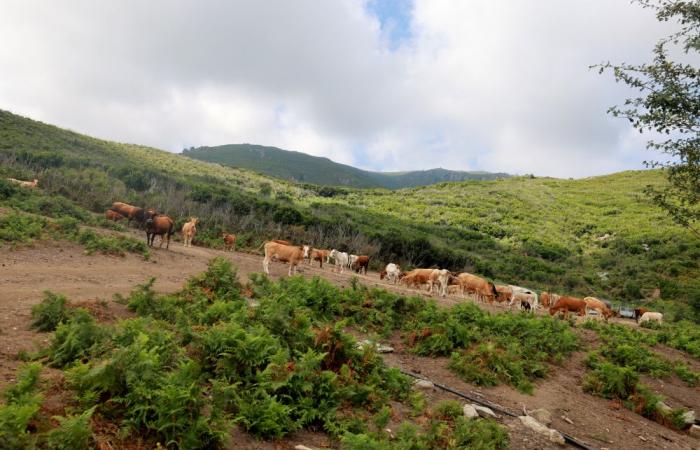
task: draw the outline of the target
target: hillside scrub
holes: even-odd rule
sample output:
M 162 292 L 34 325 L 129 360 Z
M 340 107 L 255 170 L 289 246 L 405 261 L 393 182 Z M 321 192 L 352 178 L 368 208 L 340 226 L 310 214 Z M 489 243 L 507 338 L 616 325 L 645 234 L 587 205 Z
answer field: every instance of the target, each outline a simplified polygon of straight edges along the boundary
M 89 211 L 102 212 L 115 200 L 155 208 L 174 217 L 178 229 L 189 215 L 199 217 L 197 244 L 222 247 L 220 232 L 236 232 L 241 248 L 255 249 L 265 238 L 280 238 L 369 255 L 375 269 L 390 261 L 407 266 L 440 266 L 456 271 L 466 270 L 506 282 L 554 292 L 596 296 L 617 301 L 635 301 L 659 287 L 663 298 L 681 306 L 676 316 L 700 320 L 700 241 L 664 215 L 639 194 L 645 186 L 663 183 L 663 175 L 657 171 L 641 171 L 577 180 L 519 177 L 499 181 L 446 183 L 397 191 L 344 189 L 338 192 L 271 179 L 248 171 L 224 167 L 149 148 L 101 141 L 0 111 L 0 176 L 40 179 L 40 189 L 52 198 L 69 199 Z M 7 189 L 0 184 L 0 196 Z

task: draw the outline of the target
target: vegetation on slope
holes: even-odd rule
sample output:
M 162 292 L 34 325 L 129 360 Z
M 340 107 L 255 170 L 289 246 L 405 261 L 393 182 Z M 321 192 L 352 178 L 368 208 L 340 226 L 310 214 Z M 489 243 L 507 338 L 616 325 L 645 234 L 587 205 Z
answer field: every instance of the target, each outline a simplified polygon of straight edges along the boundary
M 700 321 L 700 241 L 648 202 L 641 193 L 645 186 L 663 183 L 663 174 L 657 171 L 636 171 L 580 180 L 566 180 L 524 177 L 484 182 L 447 183 L 397 191 L 369 190 L 293 184 L 144 147 L 100 141 L 0 111 L 0 175 L 28 179 L 38 177 L 45 193 L 68 198 L 92 211 L 103 211 L 115 200 L 156 208 L 175 217 L 178 229 L 189 215 L 200 217 L 198 244 L 220 245 L 220 231 L 237 232 L 241 247 L 257 248 L 263 239 L 274 237 L 370 255 L 375 268 L 391 260 L 405 266 L 440 266 L 456 271 L 467 270 L 504 282 L 552 291 L 634 302 L 658 292 L 671 319 L 685 317 Z
M 331 186 L 342 186 L 360 188 L 378 188 L 399 189 L 409 187 L 429 185 L 441 182 L 473 180 L 491 180 L 510 176 L 504 173 L 471 172 L 436 169 L 402 172 L 379 172 L 367 171 L 343 164 L 337 163 L 325 157 L 316 157 L 299 152 L 283 150 L 275 147 L 247 144 L 232 144 L 223 146 L 193 148 L 183 150 L 183 155 L 199 160 L 251 170 L 278 178 L 303 183 Z

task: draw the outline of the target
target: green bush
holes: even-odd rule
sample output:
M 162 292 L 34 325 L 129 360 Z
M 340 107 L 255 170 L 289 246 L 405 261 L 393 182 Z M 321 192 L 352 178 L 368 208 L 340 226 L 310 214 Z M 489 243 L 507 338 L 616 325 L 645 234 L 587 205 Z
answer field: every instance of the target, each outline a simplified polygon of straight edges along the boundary
M 87 450 L 94 447 L 93 437 L 93 433 L 91 425 L 91 419 L 96 407 L 93 407 L 80 414 L 66 417 L 58 416 L 54 416 L 54 419 L 58 421 L 59 426 L 49 431 L 46 437 L 46 448 L 53 450 Z
M 444 420 L 453 420 L 463 415 L 463 410 L 462 406 L 458 401 L 452 400 L 442 400 L 436 404 L 433 408 L 434 414 L 438 417 Z
M 38 384 L 41 367 L 40 363 L 32 363 L 20 367 L 16 383 L 7 387 L 3 393 L 5 403 L 0 406 L 0 448 L 11 450 L 22 450 L 32 447 L 35 439 L 29 434 L 28 427 L 30 422 L 35 416 L 41 407 L 42 396 L 37 393 Z
M 59 324 L 68 320 L 72 312 L 66 306 L 67 300 L 65 296 L 48 291 L 44 291 L 44 298 L 41 303 L 33 306 L 31 310 L 31 314 L 32 320 L 31 327 L 43 332 L 54 331 Z
M 53 340 L 48 350 L 48 356 L 52 366 L 57 367 L 64 367 L 84 357 L 88 357 L 93 346 L 100 343 L 106 336 L 106 331 L 100 325 L 96 323 L 93 317 L 84 309 L 76 309 L 70 319 L 66 323 L 61 323 L 57 326 Z
M 590 372 L 586 374 L 583 380 L 583 390 L 597 394 L 609 399 L 620 399 L 625 400 L 635 393 L 639 377 L 632 368 L 620 367 L 607 362 L 596 363 L 596 367 Z
M 11 213 L 0 217 L 0 241 L 4 241 L 16 243 L 23 243 L 30 242 L 34 239 L 40 238 L 46 225 L 46 221 L 44 219 Z

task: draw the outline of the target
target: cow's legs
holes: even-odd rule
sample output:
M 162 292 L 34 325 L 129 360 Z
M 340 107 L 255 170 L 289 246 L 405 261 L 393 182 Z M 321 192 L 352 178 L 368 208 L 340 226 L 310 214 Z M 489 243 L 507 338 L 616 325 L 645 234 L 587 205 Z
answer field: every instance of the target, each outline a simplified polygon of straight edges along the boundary
M 263 260 L 263 269 L 266 274 L 269 275 L 269 263 L 270 261 L 268 257 L 266 255 L 265 258 Z

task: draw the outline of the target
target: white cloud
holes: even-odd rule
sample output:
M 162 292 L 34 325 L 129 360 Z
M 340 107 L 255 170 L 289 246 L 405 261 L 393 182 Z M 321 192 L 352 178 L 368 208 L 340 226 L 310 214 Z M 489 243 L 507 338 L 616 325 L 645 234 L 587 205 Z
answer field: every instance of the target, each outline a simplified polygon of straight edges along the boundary
M 364 1 L 210 1 L 98 2 L 75 0 L 63 2 L 9 1 L 0 6 L 0 108 L 104 138 L 146 144 L 177 152 L 186 146 L 246 142 L 280 146 L 374 169 L 401 170 L 440 166 L 453 169 L 479 169 L 562 176 L 582 176 L 641 166 L 643 142 L 630 138 L 629 124 L 606 115 L 605 110 L 629 94 L 607 76 L 601 76 L 587 67 L 603 60 L 637 62 L 647 60 L 654 42 L 669 29 L 657 23 L 651 12 L 622 0 L 533 0 L 520 2 L 415 0 L 411 40 L 392 50 L 377 18 L 367 12 Z

